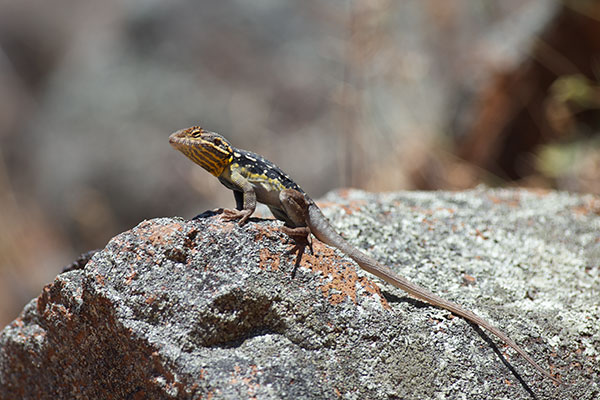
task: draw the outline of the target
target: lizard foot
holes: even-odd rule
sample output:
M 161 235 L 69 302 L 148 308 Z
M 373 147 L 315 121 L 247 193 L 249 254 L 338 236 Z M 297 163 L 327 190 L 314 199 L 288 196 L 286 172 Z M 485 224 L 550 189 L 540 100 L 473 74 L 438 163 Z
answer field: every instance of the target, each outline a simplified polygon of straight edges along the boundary
M 307 227 L 297 227 L 293 228 L 284 226 L 280 228 L 282 231 L 293 239 L 295 243 L 294 246 L 286 253 L 288 254 L 297 253 L 293 271 L 292 271 L 291 275 L 294 279 L 297 268 L 300 264 L 303 255 L 307 246 L 312 254 L 313 252 L 312 242 L 310 239 L 310 229 Z
M 223 209 L 222 214 L 222 218 L 226 221 L 230 221 L 239 220 L 238 225 L 243 226 L 248 220 L 251 215 L 252 215 L 253 211 L 249 210 L 224 209 Z

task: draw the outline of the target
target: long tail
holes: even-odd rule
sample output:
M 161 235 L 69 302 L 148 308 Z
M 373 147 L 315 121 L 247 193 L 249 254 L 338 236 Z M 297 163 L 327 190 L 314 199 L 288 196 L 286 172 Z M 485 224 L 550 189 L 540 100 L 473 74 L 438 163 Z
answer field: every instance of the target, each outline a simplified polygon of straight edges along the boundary
M 334 230 L 316 205 L 310 204 L 308 211 L 308 225 L 314 235 L 321 241 L 340 250 L 355 261 L 361 268 L 417 298 L 435 306 L 445 309 L 474 323 L 494 334 L 517 352 L 535 368 L 539 373 L 557 383 L 562 382 L 553 376 L 539 365 L 518 345 L 499 329 L 489 323 L 479 316 L 457 304 L 444 299 L 422 287 L 417 285 L 398 275 L 383 265 L 351 245 Z

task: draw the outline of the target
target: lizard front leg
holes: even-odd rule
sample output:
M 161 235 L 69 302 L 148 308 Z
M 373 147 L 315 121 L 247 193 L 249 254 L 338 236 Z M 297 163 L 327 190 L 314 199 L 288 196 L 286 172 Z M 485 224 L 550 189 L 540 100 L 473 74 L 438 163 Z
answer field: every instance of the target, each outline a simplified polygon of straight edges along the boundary
M 245 224 L 254 212 L 256 207 L 256 194 L 250 182 L 240 174 L 235 171 L 231 173 L 231 182 L 241 190 L 234 191 L 237 209 L 223 209 L 223 219 L 228 221 L 239 220 L 238 224 L 241 226 Z M 240 211 L 240 206 L 242 206 Z
M 306 224 L 306 219 L 308 208 L 308 203 L 302 193 L 292 189 L 285 189 L 280 192 L 279 198 L 287 218 L 286 224 L 280 229 L 293 239 L 295 243 L 294 247 L 289 251 L 290 253 L 297 252 L 294 269 L 291 273 L 293 278 L 300 263 L 306 247 L 308 246 L 311 252 L 313 252 L 310 229 Z

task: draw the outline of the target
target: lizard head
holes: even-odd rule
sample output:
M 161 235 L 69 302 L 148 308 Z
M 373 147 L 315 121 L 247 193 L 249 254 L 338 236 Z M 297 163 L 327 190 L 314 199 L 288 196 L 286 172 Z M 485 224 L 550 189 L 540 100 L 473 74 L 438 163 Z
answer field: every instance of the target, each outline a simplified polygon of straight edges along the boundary
M 222 136 L 216 133 L 204 130 L 200 127 L 191 127 L 186 129 L 180 130 L 170 135 L 169 140 L 170 144 L 194 162 L 202 167 L 213 175 L 218 177 L 231 162 L 233 158 L 234 150 L 230 143 Z

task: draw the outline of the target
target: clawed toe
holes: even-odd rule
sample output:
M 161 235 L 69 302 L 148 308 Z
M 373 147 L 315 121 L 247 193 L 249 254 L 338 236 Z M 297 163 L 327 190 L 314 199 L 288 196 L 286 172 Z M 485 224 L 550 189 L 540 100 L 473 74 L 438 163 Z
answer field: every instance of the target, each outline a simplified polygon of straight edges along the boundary
M 301 262 L 304 253 L 307 246 L 311 254 L 313 253 L 312 242 L 310 239 L 310 229 L 307 227 L 298 227 L 292 228 L 284 226 L 281 230 L 294 240 L 294 246 L 285 253 L 289 254 L 296 253 L 296 259 L 294 264 L 294 268 L 291 275 L 293 279 L 297 269 Z
M 239 220 L 238 225 L 241 226 L 245 224 L 248 220 L 253 211 L 247 210 L 226 209 L 222 209 L 222 218 L 226 221 L 232 221 Z

